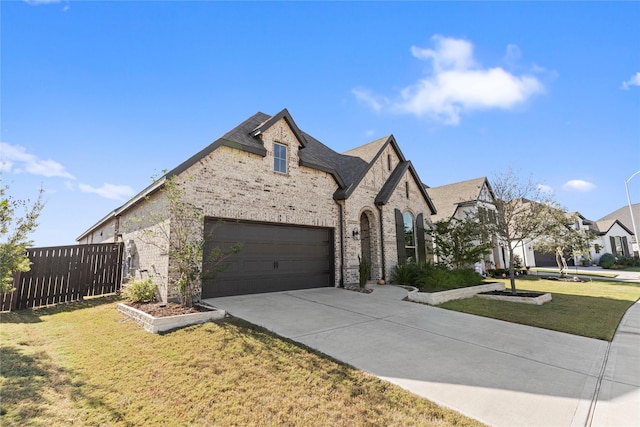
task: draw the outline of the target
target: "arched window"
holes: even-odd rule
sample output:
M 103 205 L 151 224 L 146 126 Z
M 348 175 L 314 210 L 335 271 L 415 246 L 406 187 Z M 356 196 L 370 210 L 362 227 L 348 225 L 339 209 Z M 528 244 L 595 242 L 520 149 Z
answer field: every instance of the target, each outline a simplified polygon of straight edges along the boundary
M 405 243 L 406 260 L 409 262 L 416 262 L 416 246 L 415 229 L 415 225 L 413 215 L 409 212 L 405 212 L 403 216 Z

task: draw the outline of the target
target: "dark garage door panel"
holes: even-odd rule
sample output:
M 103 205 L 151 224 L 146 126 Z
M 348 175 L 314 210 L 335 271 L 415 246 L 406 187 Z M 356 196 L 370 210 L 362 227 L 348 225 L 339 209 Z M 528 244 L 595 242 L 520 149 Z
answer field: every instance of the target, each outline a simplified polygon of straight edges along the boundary
M 540 251 L 534 251 L 534 255 L 535 263 L 537 267 L 551 267 L 558 268 L 557 264 L 555 254 L 539 252 Z M 574 262 L 573 258 L 569 256 L 565 252 L 565 258 L 568 266 L 574 266 Z
M 330 229 L 243 222 L 225 222 L 217 220 L 208 220 L 205 224 L 205 232 L 208 237 L 204 255 L 205 261 L 214 247 L 229 247 L 238 242 L 244 243 L 240 253 L 231 256 L 224 261 L 226 268 L 223 272 L 216 273 L 214 277 L 205 277 L 203 284 L 203 298 L 222 296 L 333 286 L 333 231 Z

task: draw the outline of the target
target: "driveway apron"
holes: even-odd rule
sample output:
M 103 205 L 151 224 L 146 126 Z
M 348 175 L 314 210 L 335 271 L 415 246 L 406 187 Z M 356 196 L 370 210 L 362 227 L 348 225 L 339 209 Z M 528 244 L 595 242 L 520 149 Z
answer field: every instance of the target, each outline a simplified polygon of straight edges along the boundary
M 626 371 L 618 370 L 618 375 L 636 375 L 636 381 L 617 381 L 612 369 L 608 379 L 605 367 L 609 346 L 608 342 L 455 312 L 401 300 L 408 294 L 403 288 L 385 285 L 373 287 L 373 293 L 367 294 L 334 288 L 325 288 L 206 299 L 208 303 L 284 337 L 294 340 L 426 398 L 488 424 L 498 426 L 582 426 L 604 422 L 611 411 L 603 405 L 596 407 L 594 398 L 599 397 L 628 406 L 638 397 L 637 374 L 632 372 L 633 360 Z M 636 415 L 632 414 L 622 422 L 633 421 Z M 633 317 L 629 323 L 631 329 L 636 323 Z M 638 334 L 627 339 L 637 341 Z

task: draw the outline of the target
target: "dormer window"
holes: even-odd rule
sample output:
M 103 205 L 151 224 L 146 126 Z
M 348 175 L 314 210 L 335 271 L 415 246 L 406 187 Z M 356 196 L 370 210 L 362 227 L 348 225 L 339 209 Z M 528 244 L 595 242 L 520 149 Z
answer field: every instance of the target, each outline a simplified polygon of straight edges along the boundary
M 275 143 L 274 146 L 274 171 L 281 173 L 287 173 L 287 147 L 281 144 Z

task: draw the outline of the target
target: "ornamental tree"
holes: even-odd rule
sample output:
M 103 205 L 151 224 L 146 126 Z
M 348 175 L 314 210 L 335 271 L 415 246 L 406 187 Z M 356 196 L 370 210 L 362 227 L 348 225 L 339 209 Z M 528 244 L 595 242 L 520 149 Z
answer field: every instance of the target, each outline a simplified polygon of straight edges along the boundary
M 429 227 L 434 239 L 434 254 L 438 257 L 438 262 L 448 267 L 461 268 L 471 265 L 482 259 L 482 256 L 491 252 L 492 244 L 485 239 L 486 232 L 482 224 L 473 215 L 468 215 L 463 219 L 459 219 L 454 217 L 448 220 L 441 220 L 434 223 Z
M 3 185 L 0 174 L 0 293 L 13 292 L 13 277 L 16 272 L 25 272 L 30 270 L 31 263 L 26 254 L 26 248 L 32 245 L 32 241 L 28 237 L 38 226 L 37 220 L 44 206 L 42 199 L 43 192 L 41 188 L 37 198 L 33 203 L 28 200 L 15 199 L 7 194 L 8 186 Z
M 557 203 L 550 192 L 544 191 L 542 186 L 535 183 L 531 177 L 525 180 L 521 179 L 511 168 L 504 172 L 496 174 L 491 183 L 495 198 L 496 216 L 496 222 L 490 225 L 508 249 L 510 286 L 512 293 L 516 293 L 514 266 L 514 247 L 529 241 L 552 235 L 566 222 L 566 212 Z
M 191 307 L 201 294 L 201 281 L 203 274 L 203 265 L 207 270 L 207 274 L 213 274 L 224 269 L 223 261 L 229 256 L 240 251 L 242 244 L 238 243 L 228 248 L 213 248 L 207 258 L 203 259 L 204 249 L 206 241 L 212 237 L 204 235 L 204 225 L 205 215 L 203 211 L 188 200 L 177 176 L 167 178 L 163 176 L 160 191 L 162 196 L 145 216 L 132 219 L 125 227 L 130 231 L 141 230 L 139 234 L 140 241 L 160 249 L 162 255 L 167 255 L 169 264 L 168 275 L 168 281 L 179 294 L 182 306 Z
M 578 224 L 578 213 L 566 214 L 563 219 L 559 218 L 555 228 L 546 235 L 541 237 L 535 242 L 534 246 L 537 251 L 555 254 L 558 267 L 561 277 L 567 272 L 567 263 L 565 257 L 565 253 L 569 253 L 573 258 L 580 257 L 584 257 L 590 260 L 590 250 L 592 243 L 595 239 L 596 235 L 593 231 L 580 229 L 577 225 Z

